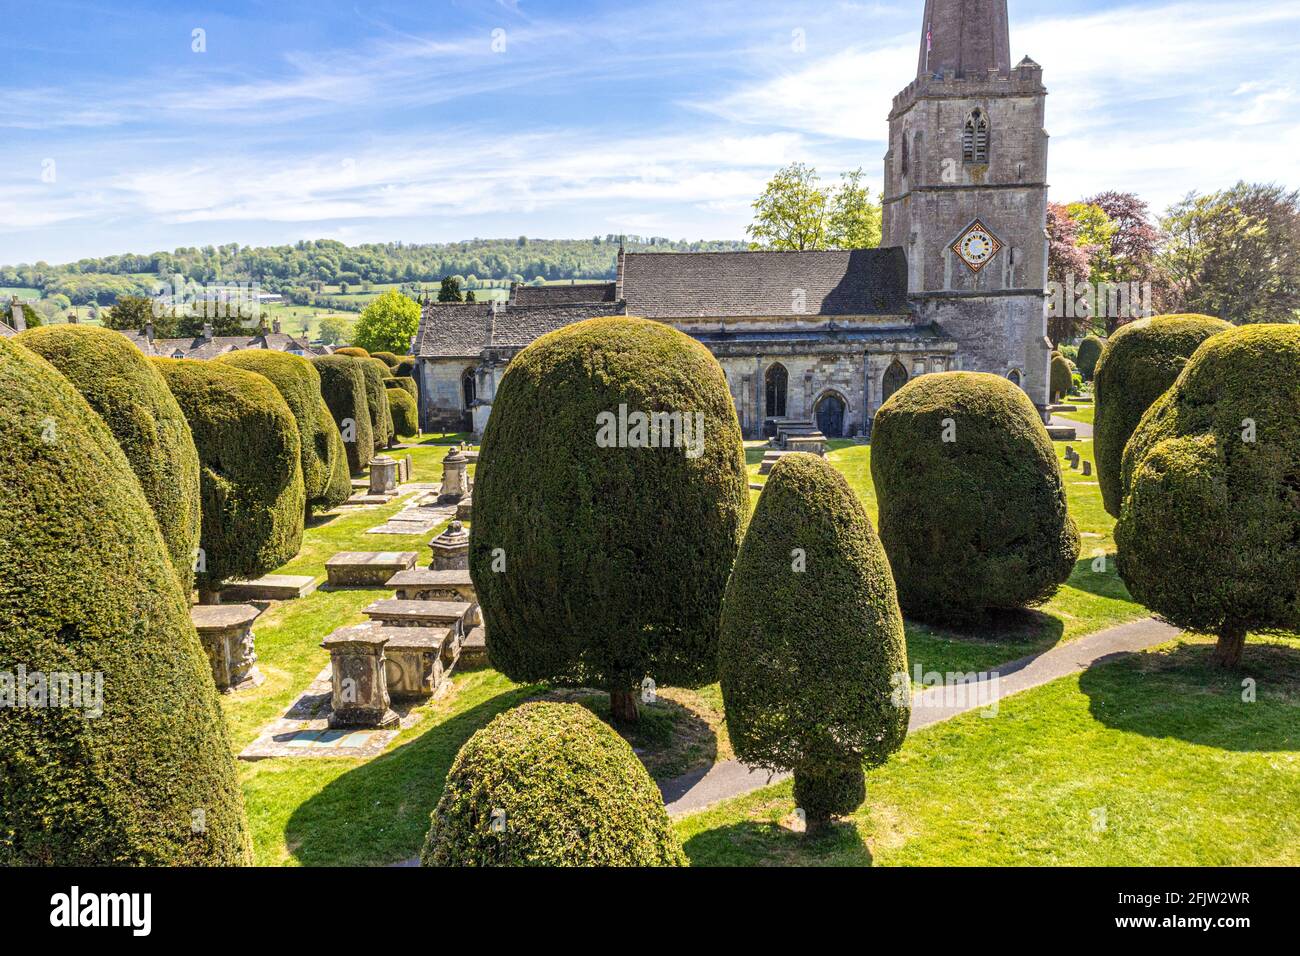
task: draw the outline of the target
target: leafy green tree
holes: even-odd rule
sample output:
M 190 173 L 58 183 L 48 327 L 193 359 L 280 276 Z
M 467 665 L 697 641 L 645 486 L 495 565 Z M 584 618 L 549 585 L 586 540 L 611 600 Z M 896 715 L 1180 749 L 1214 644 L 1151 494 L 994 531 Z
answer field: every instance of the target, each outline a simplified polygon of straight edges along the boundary
M 148 322 L 153 320 L 156 334 L 161 337 L 172 337 L 175 333 L 175 319 L 169 315 L 154 316 L 154 300 L 148 297 L 135 295 L 126 295 L 118 298 L 117 302 L 104 315 L 103 323 L 108 328 L 120 331 L 142 330 Z
M 881 234 L 881 207 L 871 201 L 870 193 L 861 183 L 862 173 L 860 169 L 844 174 L 838 189 L 822 188 L 816 168 L 797 162 L 778 170 L 753 205 L 755 219 L 746 230 L 753 240 L 752 248 L 779 251 L 861 248 L 879 246 Z
M 846 249 L 879 247 L 882 237 L 882 207 L 880 202 L 873 202 L 870 191 L 862 183 L 863 172 L 860 168 L 842 175 L 839 189 L 832 194 L 828 226 L 832 247 Z
M 383 351 L 404 354 L 408 352 L 419 325 L 420 317 L 420 308 L 417 302 L 390 288 L 367 305 L 356 325 L 353 336 L 353 344 L 370 352 Z
M 348 341 L 351 335 L 351 325 L 346 318 L 340 315 L 328 315 L 321 318 L 318 325 L 318 338 L 324 345 L 336 345 Z
M 438 302 L 443 303 L 462 302 L 463 298 L 458 280 L 454 277 L 445 277 L 441 280 L 441 284 L 437 299 Z

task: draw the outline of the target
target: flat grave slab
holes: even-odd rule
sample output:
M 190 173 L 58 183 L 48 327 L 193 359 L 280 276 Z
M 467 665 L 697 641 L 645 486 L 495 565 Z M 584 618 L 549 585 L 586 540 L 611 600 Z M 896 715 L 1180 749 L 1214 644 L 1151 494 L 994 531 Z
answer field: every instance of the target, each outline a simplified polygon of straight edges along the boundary
M 363 613 L 373 620 L 386 625 L 398 627 L 409 626 L 453 627 L 463 634 L 463 623 L 473 608 L 471 604 L 461 602 L 385 599 L 374 602 L 364 609 Z
M 462 602 L 470 604 L 471 608 L 465 623 L 467 627 L 481 624 L 481 618 L 473 582 L 467 569 L 439 570 L 418 568 L 400 572 L 386 582 L 386 586 L 395 589 L 397 599 L 409 601 L 435 601 Z
M 335 554 L 325 562 L 329 586 L 333 588 L 356 587 L 382 587 L 388 579 L 400 571 L 413 569 L 418 559 L 418 552 L 367 552 L 348 551 Z
M 304 597 L 314 592 L 318 585 L 315 576 L 285 575 L 266 575 L 253 580 L 233 582 L 225 586 L 222 592 L 223 598 L 229 598 L 236 601 L 249 601 L 292 600 Z
M 485 631 L 484 626 L 480 625 L 473 628 L 464 639 L 461 644 L 460 655 L 460 663 L 464 666 L 484 666 L 488 663 Z

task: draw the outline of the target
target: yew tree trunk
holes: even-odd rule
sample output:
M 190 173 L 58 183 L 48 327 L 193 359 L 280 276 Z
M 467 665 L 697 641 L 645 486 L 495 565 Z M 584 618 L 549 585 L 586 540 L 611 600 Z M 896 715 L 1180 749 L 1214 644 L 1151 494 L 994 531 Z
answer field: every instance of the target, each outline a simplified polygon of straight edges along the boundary
M 1227 669 L 1238 668 L 1242 660 L 1247 633 L 1245 628 L 1234 624 L 1225 624 L 1219 633 L 1217 645 L 1213 654 L 1213 661 L 1216 666 Z
M 621 723 L 634 723 L 638 721 L 639 716 L 636 691 L 632 689 L 618 689 L 610 691 L 610 700 L 611 718 L 615 721 Z

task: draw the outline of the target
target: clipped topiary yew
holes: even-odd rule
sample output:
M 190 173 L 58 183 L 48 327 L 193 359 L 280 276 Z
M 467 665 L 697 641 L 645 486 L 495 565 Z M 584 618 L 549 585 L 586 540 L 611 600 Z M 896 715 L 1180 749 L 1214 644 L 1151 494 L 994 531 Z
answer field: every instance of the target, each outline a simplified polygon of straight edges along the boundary
M 370 353 L 363 348 L 350 346 L 348 347 L 336 348 L 332 354 L 337 355 L 342 355 L 357 358 L 370 358 Z
M 383 381 L 390 376 L 386 366 L 381 361 L 374 359 L 359 359 L 365 381 L 366 394 L 375 452 L 390 446 L 393 438 L 391 415 L 388 405 L 387 390 Z
M 424 866 L 682 866 L 687 860 L 674 834 L 659 791 L 627 742 L 581 705 L 532 701 L 498 716 L 471 737 L 457 754 L 432 817 L 421 861 Z
M 393 369 L 393 375 L 397 377 L 409 377 L 414 378 L 416 373 L 416 360 L 412 357 L 402 357 Z
M 416 382 L 413 378 L 390 376 L 384 380 L 385 387 L 390 390 L 395 389 L 399 389 L 407 393 L 413 401 L 418 402 L 418 390 Z
M 340 431 L 351 474 L 362 474 L 368 467 L 375 447 L 367 394 L 366 376 L 362 364 L 354 358 L 335 354 L 313 358 L 312 362 L 321 378 L 322 395 L 331 414 Z
M 718 620 L 723 592 L 743 528 L 749 498 L 743 448 L 735 411 L 721 366 L 700 343 L 662 323 L 621 317 L 586 320 L 545 335 L 517 355 L 502 377 L 483 439 L 474 492 L 470 568 L 487 626 L 491 665 L 516 680 L 607 688 L 616 720 L 636 720 L 636 689 L 647 675 L 662 685 L 698 686 L 715 680 Z M 653 437 L 646 414 L 663 413 Z
M 390 370 L 396 368 L 402 358 L 392 352 L 384 351 L 370 353 L 371 357 L 381 360 Z
M 27 330 L 16 340 L 52 364 L 73 384 L 107 425 L 126 456 L 157 519 L 172 564 L 185 593 L 193 584 L 193 567 L 200 529 L 200 492 L 198 456 L 187 421 L 159 372 L 125 336 L 107 329 L 77 324 L 62 324 Z
M 315 509 L 328 509 L 341 503 L 331 489 L 335 474 L 331 453 L 338 454 L 339 449 L 330 439 L 338 430 L 321 395 L 321 381 L 319 373 L 307 359 L 285 352 L 263 349 L 245 349 L 224 354 L 215 360 L 244 370 L 262 375 L 274 385 L 288 406 L 298 427 L 307 517 Z
M 901 678 L 906 688 L 907 657 L 903 623 L 888 559 L 858 497 L 838 470 L 813 455 L 795 454 L 782 457 L 773 468 L 743 540 L 726 592 L 720 631 L 719 668 L 729 736 L 737 756 L 750 765 L 794 773 L 795 800 L 804 811 L 810 833 L 857 808 L 865 798 L 864 766 L 878 766 L 903 745 L 910 714 L 910 694 L 894 695 Z
M 389 402 L 392 426 L 392 430 L 395 436 L 410 436 L 419 434 L 418 410 L 415 401 L 405 390 L 398 388 L 389 388 L 386 393 Z
M 1300 326 L 1255 324 L 1214 335 L 1198 348 L 1171 389 L 1153 403 L 1127 443 L 1121 476 L 1128 491 L 1116 533 L 1118 571 L 1135 598 L 1177 626 L 1218 634 L 1215 662 L 1228 668 L 1240 664 L 1248 630 L 1300 629 Z
M 1121 478 L 1125 445 L 1147 409 L 1174 383 L 1189 358 L 1207 338 L 1232 328 L 1230 323 L 1206 315 L 1167 315 L 1137 321 L 1121 327 L 1109 339 L 1094 373 L 1094 453 L 1098 479 L 1107 512 L 1117 519 L 1121 512 L 1124 491 Z
M 1068 360 L 1062 354 L 1054 353 L 1051 360 L 1050 373 L 1050 385 L 1053 402 L 1058 402 L 1062 400 L 1070 393 L 1073 383 L 1073 370 Z
M 0 691 L 0 866 L 169 866 L 248 865 L 250 846 L 240 787 L 209 664 L 189 617 L 187 603 L 148 501 L 115 437 L 70 382 L 26 348 L 0 338 L 0 405 L 6 413 L 0 441 L 0 667 L 8 676 Z
M 1077 362 L 1078 370 L 1084 381 L 1089 382 L 1093 380 L 1097 364 L 1105 347 L 1105 342 L 1096 335 L 1087 335 L 1079 345 Z
M 925 375 L 906 384 L 880 409 L 873 424 L 871 470 L 879 502 L 880 536 L 888 553 L 903 611 L 920 619 L 961 624 L 978 623 L 989 611 L 1018 609 L 1048 600 L 1072 572 L 1081 545 L 1077 528 L 1067 509 L 1067 499 L 1057 457 L 1037 411 L 1023 391 L 999 375 L 953 372 Z
M 272 383 L 263 376 L 216 361 L 155 358 L 155 362 L 188 420 L 200 460 L 202 515 L 201 550 L 196 582 L 205 601 L 213 600 L 226 582 L 268 574 L 297 554 L 303 536 L 305 503 L 299 434 L 292 412 Z

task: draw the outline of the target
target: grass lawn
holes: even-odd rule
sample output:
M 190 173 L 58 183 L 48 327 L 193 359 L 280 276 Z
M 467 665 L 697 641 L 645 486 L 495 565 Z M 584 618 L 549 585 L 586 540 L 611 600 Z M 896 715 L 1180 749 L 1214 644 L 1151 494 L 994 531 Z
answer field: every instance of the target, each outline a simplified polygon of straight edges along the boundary
M 1077 405 L 1077 410 L 1072 412 L 1067 412 L 1057 413 L 1057 417 L 1092 425 L 1094 421 L 1095 407 L 1091 402 L 1085 403 L 1082 400 L 1074 399 L 1070 402 Z
M 794 808 L 789 781 L 675 821 L 691 862 L 702 865 L 1300 865 L 1300 638 L 1251 638 L 1241 674 L 1224 674 L 1207 666 L 1210 642 L 1189 639 L 1093 668 L 1003 701 L 995 718 L 972 713 L 918 732 L 888 764 L 867 774 L 867 803 L 821 838 L 805 839 L 782 824 Z M 1243 678 L 1256 679 L 1256 701 L 1243 701 Z

